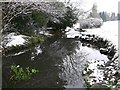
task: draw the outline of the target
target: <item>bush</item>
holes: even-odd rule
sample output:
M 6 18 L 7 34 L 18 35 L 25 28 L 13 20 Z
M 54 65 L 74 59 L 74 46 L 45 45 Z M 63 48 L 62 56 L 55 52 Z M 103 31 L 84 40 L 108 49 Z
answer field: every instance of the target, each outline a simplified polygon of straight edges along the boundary
M 16 17 L 12 20 L 12 25 L 10 26 L 14 28 L 10 30 L 12 31 L 17 32 L 18 32 L 22 34 L 27 34 L 25 33 L 29 34 L 32 34 L 34 32 L 33 29 L 31 21 L 32 23 L 31 18 L 29 15 L 20 15 Z
M 82 29 L 91 28 L 100 28 L 101 27 L 103 23 L 101 19 L 97 18 L 90 18 L 86 19 L 80 20 L 80 26 Z
M 72 25 L 75 24 L 78 19 L 76 12 L 75 14 L 76 9 L 75 8 L 73 9 L 72 5 L 71 7 L 69 6 L 66 7 L 66 12 L 62 18 L 59 18 L 59 23 L 54 22 L 52 21 L 48 21 L 50 22 L 46 25 L 49 27 L 52 27 L 56 29 L 56 30 L 65 29 L 66 29 L 67 26 L 70 27 L 74 26 Z
M 32 16 L 31 16 L 35 23 L 39 25 L 41 27 L 47 24 L 48 19 L 47 15 L 46 15 L 43 13 L 39 11 L 40 12 L 36 11 L 32 11 Z
M 34 31 L 39 29 L 37 28 L 40 28 L 46 25 L 48 20 L 47 15 L 46 15 L 43 13 L 39 11 L 32 11 L 31 9 L 31 14 L 25 14 L 27 15 L 22 14 L 14 18 L 11 22 L 12 23 L 11 26 L 12 27 L 10 31 L 16 32 L 20 32 L 21 34 L 30 35 L 34 35 L 36 31 Z
M 32 37 L 28 38 L 27 42 L 29 46 L 29 43 L 31 45 L 42 42 L 44 41 L 44 37 L 40 36 L 30 36 Z

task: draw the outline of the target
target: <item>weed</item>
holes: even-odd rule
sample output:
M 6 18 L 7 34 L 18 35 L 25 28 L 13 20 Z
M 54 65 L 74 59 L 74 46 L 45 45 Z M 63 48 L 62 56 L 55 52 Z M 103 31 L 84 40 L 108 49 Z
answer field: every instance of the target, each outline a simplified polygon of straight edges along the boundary
M 31 69 L 28 67 L 24 68 L 24 70 L 21 66 L 20 68 L 20 65 L 15 66 L 17 65 L 11 65 L 11 68 L 10 68 L 12 72 L 13 75 L 11 76 L 10 80 L 15 81 L 15 83 L 21 81 L 28 80 L 32 77 L 30 76 L 39 72 L 39 70 L 33 68 Z

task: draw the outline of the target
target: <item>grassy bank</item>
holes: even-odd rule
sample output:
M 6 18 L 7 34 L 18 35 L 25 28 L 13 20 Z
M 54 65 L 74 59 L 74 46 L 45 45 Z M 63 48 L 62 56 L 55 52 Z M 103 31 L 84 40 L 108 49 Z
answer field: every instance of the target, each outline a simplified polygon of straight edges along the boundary
M 30 47 L 35 46 L 37 44 L 42 44 L 45 40 L 47 37 L 43 35 L 33 35 L 35 36 L 28 37 L 24 37 L 25 41 L 26 40 L 24 44 L 23 45 L 19 45 L 11 46 L 4 48 L 2 52 L 4 53 L 2 54 L 7 54 L 11 52 L 17 52 L 21 50 L 26 49 Z

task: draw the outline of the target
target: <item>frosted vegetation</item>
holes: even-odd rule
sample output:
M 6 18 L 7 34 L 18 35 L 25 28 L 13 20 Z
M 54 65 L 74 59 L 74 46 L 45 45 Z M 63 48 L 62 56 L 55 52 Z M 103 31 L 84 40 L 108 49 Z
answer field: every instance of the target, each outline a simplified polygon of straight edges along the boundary
M 16 46 L 25 44 L 25 38 L 22 37 L 36 36 L 33 35 L 39 35 L 41 34 L 49 36 L 48 32 L 46 32 L 47 27 L 50 27 L 55 28 L 55 29 L 60 31 L 62 28 L 66 28 L 66 26 L 70 26 L 71 27 L 73 23 L 75 23 L 77 19 L 75 16 L 76 14 L 77 16 L 77 11 L 75 14 L 74 11 L 76 9 L 71 6 L 66 6 L 64 3 L 60 2 L 28 2 L 7 2 L 2 4 L 3 16 L 3 24 L 2 33 L 4 34 L 3 37 L 3 47 L 13 46 L 18 45 Z M 17 34 L 13 34 L 13 32 L 15 33 Z M 68 13 L 69 15 L 69 16 L 67 15 Z M 33 42 L 35 41 L 36 42 L 34 39 Z M 74 19 L 69 19 L 72 18 Z M 68 22 L 70 23 L 67 23 Z
M 97 10 L 95 5 L 93 5 L 91 13 L 86 15 L 85 17 L 79 18 L 82 14 L 87 13 L 82 11 L 68 2 L 65 3 L 61 2 L 6 2 L 2 4 L 2 10 L 3 18 L 2 16 L 3 23 L 2 27 L 3 27 L 1 31 L 3 35 L 2 45 L 3 55 L 5 60 L 3 61 L 5 70 L 9 68 L 9 72 L 11 69 L 10 75 L 12 75 L 11 80 L 20 82 L 21 81 L 31 80 L 32 76 L 37 73 L 42 74 L 39 70 L 32 68 L 32 64 L 30 68 L 23 65 L 13 65 L 14 60 L 7 66 L 5 66 L 7 61 L 6 58 L 9 57 L 15 57 L 19 59 L 21 55 L 27 55 L 27 56 L 33 64 L 40 66 L 39 63 L 33 61 L 42 61 L 39 59 L 46 59 L 42 63 L 50 59 L 57 59 L 54 61 L 59 62 L 58 59 L 63 60 L 62 65 L 58 65 L 59 67 L 63 65 L 64 70 L 61 70 L 64 77 L 61 77 L 61 79 L 66 79 L 68 82 L 67 88 L 80 87 L 85 87 L 90 88 L 98 83 L 107 87 L 112 88 L 118 88 L 119 84 L 120 73 L 116 71 L 120 68 L 117 67 L 118 63 L 118 31 L 117 33 L 118 22 L 116 21 L 102 22 L 105 20 L 98 15 Z M 48 68 L 46 63 L 45 69 L 51 68 L 51 67 L 56 69 L 52 62 Z M 5 82 L 5 87 L 9 86 L 10 81 L 6 79 L 7 85 Z M 80 82 L 84 82 L 85 86 Z M 58 80 L 56 85 L 59 85 Z M 40 68 L 37 69 L 42 69 L 44 66 Z M 45 54 L 47 56 L 41 56 Z M 71 80 L 75 78 L 76 80 Z M 70 81 L 75 81 L 71 83 Z M 57 64 L 54 65 L 57 67 Z M 36 83 L 35 81 L 32 83 Z M 12 58 L 7 58 L 10 59 Z
M 104 24 L 100 27 L 102 28 L 92 29 L 87 29 L 87 32 L 85 33 L 94 34 L 98 36 L 103 37 L 105 38 L 103 39 L 106 39 L 112 42 L 116 47 L 117 49 L 118 47 L 118 21 L 107 21 L 109 22 L 104 22 Z
M 96 18 L 90 18 L 86 19 L 80 20 L 79 24 L 80 22 L 80 27 L 84 29 L 89 28 L 100 28 L 101 27 L 103 23 L 102 19 Z

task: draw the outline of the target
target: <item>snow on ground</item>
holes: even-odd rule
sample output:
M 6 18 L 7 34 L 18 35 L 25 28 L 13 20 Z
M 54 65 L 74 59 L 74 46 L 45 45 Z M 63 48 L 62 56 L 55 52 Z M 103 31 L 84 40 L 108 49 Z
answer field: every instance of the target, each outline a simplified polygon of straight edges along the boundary
M 9 34 L 4 36 L 3 40 L 2 45 L 7 48 L 8 47 L 19 45 L 24 45 L 25 41 L 26 43 L 25 37 L 29 37 L 28 36 L 22 35 L 18 35 L 15 33 L 9 33 Z M 48 33 L 50 32 L 46 32 L 43 31 L 39 32 L 39 34 L 43 34 L 47 36 L 51 36 L 53 35 Z
M 104 77 L 103 73 L 103 70 L 99 70 L 98 68 L 98 64 L 100 66 L 101 65 L 105 66 L 103 65 L 108 61 L 109 61 L 106 55 L 102 54 L 97 50 L 92 48 L 90 48 L 86 46 L 82 47 L 83 46 L 79 47 L 82 49 L 79 51 L 88 54 L 86 56 L 86 60 L 89 62 L 88 71 L 90 70 L 94 71 L 90 74 L 90 77 L 94 77 L 94 78 L 98 84 L 101 79 L 102 81 Z M 94 79 L 89 79 L 91 80 L 89 81 L 92 86 L 93 82 L 92 80 Z M 86 72 L 87 71 L 82 72 L 85 74 Z
M 49 31 L 40 31 L 39 34 L 42 34 L 48 36 L 52 36 L 52 33 L 51 35 Z M 51 29 L 53 28 L 48 28 Z
M 105 39 L 109 40 L 114 45 L 116 45 L 117 50 L 118 48 L 118 21 L 107 21 L 109 22 L 104 22 L 102 26 L 100 27 L 102 28 L 86 29 L 86 32 L 83 32 L 79 33 L 81 32 L 77 31 L 73 28 L 72 29 L 68 28 L 65 30 L 69 32 L 66 33 L 67 37 L 68 38 L 74 38 L 76 36 L 82 36 L 80 35 L 81 33 L 83 34 L 89 34 L 93 35 L 93 34 Z M 100 82 L 103 81 L 104 76 L 103 72 L 105 71 L 101 69 L 100 70 L 98 66 L 104 65 L 102 66 L 104 66 L 107 61 L 109 61 L 106 55 L 101 54 L 99 51 L 91 48 L 85 47 L 81 47 L 81 50 L 79 51 L 85 52 L 89 55 L 87 55 L 87 60 L 89 63 L 88 69 L 93 71 L 90 75 L 90 77 L 95 77 L 90 79 L 89 80 L 89 81 L 91 85 L 95 82 L 92 80 L 96 80 L 96 82 Z M 111 68 L 113 74 L 114 73 L 117 71 L 113 69 L 113 71 L 111 66 Z M 80 24 L 75 24 L 77 25 L 73 27 L 77 27 Z M 83 35 L 82 37 L 84 37 Z
M 117 50 L 118 48 L 118 21 L 109 21 L 102 24 L 104 25 L 100 28 L 90 29 L 86 29 L 86 32 L 82 32 L 85 34 L 89 34 L 93 35 L 93 34 L 108 40 L 111 41 L 112 44 L 116 46 Z M 91 77 L 90 81 L 89 81 L 92 86 L 93 82 L 93 79 L 97 80 L 96 81 L 96 82 L 100 82 L 100 80 L 103 81 L 104 75 L 103 76 L 103 71 L 99 69 L 98 70 L 98 65 L 101 66 L 99 65 L 103 65 L 107 62 L 105 61 L 108 61 L 107 56 L 106 59 L 100 59 L 102 60 L 96 59 L 93 57 L 92 58 L 88 60 L 89 64 L 88 70 L 89 69 L 95 71 L 89 76 L 93 76 L 97 77 L 92 79 Z M 117 71 L 114 69 L 112 69 L 114 67 L 110 67 L 111 69 L 113 71 L 111 71 L 113 74 Z M 96 54 L 95 50 L 93 55 L 97 55 Z M 88 53 L 90 50 L 87 50 Z M 116 52 L 115 56 L 117 54 Z M 114 77 L 111 78 L 114 79 Z M 102 55 L 101 57 L 103 57 Z
M 7 35 L 7 37 L 6 35 L 4 39 L 7 40 L 2 42 L 5 43 L 6 41 L 6 43 L 5 47 L 9 47 L 19 45 L 23 45 L 24 44 L 26 40 L 23 38 L 27 36 L 22 35 L 16 35 L 15 33 L 11 33 Z
M 73 25 L 73 28 L 76 29 L 80 28 L 80 24 L 78 23 L 77 23 Z
M 23 35 L 20 35 L 16 36 L 12 36 L 11 38 L 11 42 L 7 43 L 6 47 L 7 45 L 7 47 L 10 46 L 23 45 L 25 41 L 25 38 L 24 40 Z
M 106 21 L 108 22 L 104 22 L 102 26 L 100 27 L 102 28 L 98 28 L 86 29 L 86 32 L 82 32 L 82 34 L 89 34 L 93 35 L 93 34 L 105 39 L 109 40 L 109 42 L 110 40 L 112 44 L 117 46 L 115 47 L 118 48 L 118 21 Z M 68 38 L 74 38 L 76 36 L 81 36 L 79 31 L 76 30 L 76 28 L 79 28 L 79 24 L 77 22 L 76 26 L 75 24 L 73 28 L 71 28 L 67 27 L 65 31 L 69 31 L 66 33 L 67 37 Z
M 75 38 L 75 36 L 81 36 L 80 32 L 75 30 L 74 28 L 67 27 L 65 31 L 68 31 L 66 32 L 67 38 Z M 77 25 L 80 25 L 78 24 L 74 27 L 77 28 Z
M 108 40 L 112 42 L 114 46 L 115 44 L 117 49 L 118 47 L 118 21 L 107 21 L 109 22 L 104 22 L 102 26 L 101 27 L 101 28 L 87 29 L 85 30 L 88 31 L 83 33 L 86 34 L 94 34 L 98 36 L 103 37 L 103 38 Z

